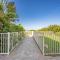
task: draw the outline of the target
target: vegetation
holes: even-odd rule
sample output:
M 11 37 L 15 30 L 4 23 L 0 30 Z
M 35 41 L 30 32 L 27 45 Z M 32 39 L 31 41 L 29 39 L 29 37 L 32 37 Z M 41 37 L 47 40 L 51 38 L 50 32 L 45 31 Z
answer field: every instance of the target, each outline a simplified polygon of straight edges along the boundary
M 18 25 L 11 23 L 16 21 L 15 17 L 16 18 L 18 18 L 16 11 L 15 3 L 13 2 L 9 2 L 6 7 L 7 11 L 5 13 L 3 9 L 3 4 L 1 2 L 0 7 L 0 32 L 10 32 L 23 31 L 24 29 L 22 25 L 20 24 Z
M 56 53 L 60 53 L 60 39 L 59 41 L 60 37 L 60 25 L 51 25 L 45 28 L 39 29 L 39 31 L 43 31 L 44 33 L 44 45 L 45 43 L 44 47 L 44 51 L 45 55 L 55 55 Z M 49 31 L 50 31 L 50 32 L 49 33 Z
M 54 39 L 48 37 L 44 37 L 45 41 L 44 39 L 44 43 L 49 47 L 44 47 L 45 50 L 44 51 L 45 53 L 50 55 L 54 53 L 60 53 L 60 42 L 59 42 Z M 51 35 L 51 37 L 52 37 L 52 36 Z
M 56 32 L 60 32 L 60 25 L 51 25 L 46 28 L 39 29 L 39 31 L 51 31 Z

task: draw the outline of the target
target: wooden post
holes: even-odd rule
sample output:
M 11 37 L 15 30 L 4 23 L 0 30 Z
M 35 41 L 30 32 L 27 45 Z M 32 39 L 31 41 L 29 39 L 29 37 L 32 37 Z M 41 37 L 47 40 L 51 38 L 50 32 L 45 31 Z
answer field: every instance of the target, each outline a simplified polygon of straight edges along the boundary
M 10 33 L 8 31 L 8 54 L 9 56 L 10 44 Z
M 43 34 L 43 56 L 44 54 L 44 32 Z

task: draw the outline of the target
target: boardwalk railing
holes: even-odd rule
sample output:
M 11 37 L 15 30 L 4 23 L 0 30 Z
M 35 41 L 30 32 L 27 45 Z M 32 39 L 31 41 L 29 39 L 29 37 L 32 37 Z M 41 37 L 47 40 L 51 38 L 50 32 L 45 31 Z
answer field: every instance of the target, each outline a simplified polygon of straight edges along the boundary
M 34 33 L 33 31 L 33 37 L 37 44 L 44 56 L 44 37 L 42 32 L 35 31 Z
M 0 54 L 8 54 L 18 45 L 21 38 L 20 37 L 22 34 L 22 32 L 17 33 L 19 32 L 9 32 L 7 33 L 0 33 Z
M 45 32 L 39 31 L 35 31 L 33 34 L 33 36 L 35 40 L 43 54 L 44 55 L 56 55 L 60 54 L 60 36 L 55 35 L 53 32 Z

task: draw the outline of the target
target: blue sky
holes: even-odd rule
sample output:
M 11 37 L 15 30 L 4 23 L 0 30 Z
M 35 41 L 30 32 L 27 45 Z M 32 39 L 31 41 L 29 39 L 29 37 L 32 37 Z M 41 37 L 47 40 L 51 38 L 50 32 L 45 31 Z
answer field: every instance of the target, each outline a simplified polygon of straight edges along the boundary
M 19 22 L 16 23 L 21 23 L 25 28 L 26 30 L 33 29 L 39 29 L 43 27 L 45 27 L 51 24 L 59 24 L 60 26 L 60 0 L 15 0 L 16 7 L 16 11 L 19 17 Z

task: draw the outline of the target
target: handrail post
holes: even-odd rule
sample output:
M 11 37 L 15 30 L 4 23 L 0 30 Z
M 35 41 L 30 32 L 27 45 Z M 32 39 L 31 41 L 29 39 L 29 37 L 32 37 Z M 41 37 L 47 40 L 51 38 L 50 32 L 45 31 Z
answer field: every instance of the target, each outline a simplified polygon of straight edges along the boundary
M 43 34 L 43 56 L 44 54 L 44 32 Z
M 9 55 L 10 43 L 10 33 L 8 31 L 8 55 Z
M 17 33 L 17 41 L 18 39 L 18 31 Z M 19 41 L 18 40 L 18 42 L 19 42 Z

